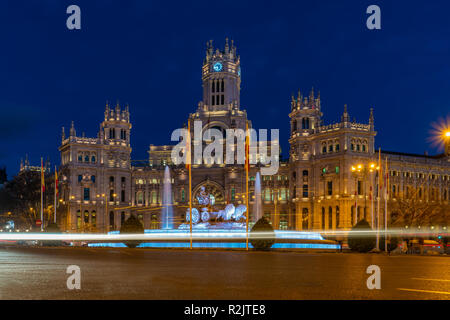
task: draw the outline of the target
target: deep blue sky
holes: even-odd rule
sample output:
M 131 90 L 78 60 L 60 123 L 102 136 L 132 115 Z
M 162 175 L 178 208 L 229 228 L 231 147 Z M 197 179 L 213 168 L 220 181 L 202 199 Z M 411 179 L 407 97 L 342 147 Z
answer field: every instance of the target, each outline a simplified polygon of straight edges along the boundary
M 168 144 L 172 130 L 182 125 L 201 99 L 201 66 L 207 40 L 213 39 L 216 45 L 223 46 L 225 37 L 233 38 L 241 56 L 242 78 L 241 103 L 256 128 L 281 128 L 283 154 L 288 155 L 290 95 L 299 89 L 308 94 L 312 86 L 320 90 L 325 123 L 339 121 L 344 104 L 348 104 L 350 115 L 363 123 L 368 121 L 370 106 L 375 108 L 376 145 L 388 150 L 417 153 L 437 153 L 427 142 L 431 123 L 449 114 L 450 90 L 450 23 L 448 17 L 450 6 L 449 1 L 243 1 L 143 1 L 51 1 L 0 1 L 0 166 L 6 165 L 10 176 L 17 172 L 20 160 L 27 152 L 33 163 L 38 164 L 42 155 L 59 164 L 59 145 L 62 126 L 69 127 L 71 119 L 75 121 L 77 133 L 95 136 L 103 116 L 105 101 L 129 103 L 133 126 L 132 133 L 133 159 L 147 159 L 148 144 Z M 66 7 L 71 4 L 80 5 L 82 13 L 82 30 L 72 32 L 66 28 Z M 371 4 L 380 5 L 382 13 L 382 30 L 372 32 L 366 28 L 366 7 Z

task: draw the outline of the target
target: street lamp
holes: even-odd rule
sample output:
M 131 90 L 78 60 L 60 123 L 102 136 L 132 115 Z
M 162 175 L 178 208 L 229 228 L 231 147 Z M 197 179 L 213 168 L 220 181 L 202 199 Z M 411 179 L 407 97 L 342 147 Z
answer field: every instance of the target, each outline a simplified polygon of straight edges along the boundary
M 364 212 L 366 211 L 367 205 L 367 194 L 366 192 L 367 176 L 376 171 L 380 169 L 375 163 L 371 162 L 366 166 L 362 164 L 358 164 L 351 167 L 351 171 L 355 179 L 355 204 L 356 222 L 358 222 L 358 215 L 357 198 L 359 194 L 358 190 L 357 179 L 359 174 L 363 174 L 362 175 L 364 182 Z M 373 191 L 372 189 L 371 202 L 371 223 L 373 228 L 374 213 L 373 215 Z M 373 178 L 371 182 L 373 188 Z

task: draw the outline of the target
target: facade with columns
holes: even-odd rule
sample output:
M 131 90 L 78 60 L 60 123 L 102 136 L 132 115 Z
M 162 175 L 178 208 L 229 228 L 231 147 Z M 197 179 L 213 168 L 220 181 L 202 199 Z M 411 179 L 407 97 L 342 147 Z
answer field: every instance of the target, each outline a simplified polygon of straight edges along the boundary
M 378 158 L 388 162 L 390 179 L 390 202 L 407 195 L 409 188 L 420 189 L 424 201 L 436 201 L 444 206 L 449 204 L 450 172 L 450 154 L 448 145 L 444 154 L 436 156 L 415 155 L 375 150 L 375 128 L 373 110 L 368 111 L 368 123 L 357 123 L 351 120 L 346 105 L 340 122 L 328 125 L 324 124 L 320 96 L 312 91 L 307 97 L 299 92 L 297 97 L 292 97 L 290 109 L 290 151 L 288 160 L 280 162 L 279 170 L 275 175 L 261 177 L 263 208 L 264 214 L 277 229 L 305 230 L 347 230 L 359 220 L 365 217 L 370 223 L 374 212 L 378 210 L 376 195 Z M 170 168 L 175 225 L 184 222 L 186 210 L 189 205 L 188 173 L 184 165 L 173 165 L 171 157 L 172 145 L 160 146 L 150 145 L 148 163 L 139 163 L 131 160 L 131 145 L 130 140 L 131 126 L 129 109 L 118 106 L 110 107 L 107 103 L 103 120 L 96 138 L 77 137 L 73 122 L 68 137 L 63 133 L 61 147 L 60 187 L 61 205 L 59 223 L 63 229 L 73 232 L 105 232 L 120 229 L 121 225 L 130 214 L 137 215 L 146 229 L 159 228 L 162 199 L 162 187 L 166 165 Z M 203 99 L 194 113 L 189 114 L 189 122 L 201 121 L 201 131 L 213 128 L 223 132 L 228 129 L 244 129 L 253 127 L 240 103 L 241 76 L 240 59 L 233 43 L 229 44 L 227 40 L 224 50 L 215 49 L 211 41 L 207 43 L 206 56 L 202 67 Z M 192 191 L 194 207 L 201 186 L 216 199 L 215 210 L 222 209 L 228 203 L 238 204 L 245 203 L 245 172 L 243 164 L 192 163 Z M 259 164 L 250 168 L 250 214 L 254 200 L 255 175 L 260 169 Z M 202 147 L 207 146 L 207 140 Z

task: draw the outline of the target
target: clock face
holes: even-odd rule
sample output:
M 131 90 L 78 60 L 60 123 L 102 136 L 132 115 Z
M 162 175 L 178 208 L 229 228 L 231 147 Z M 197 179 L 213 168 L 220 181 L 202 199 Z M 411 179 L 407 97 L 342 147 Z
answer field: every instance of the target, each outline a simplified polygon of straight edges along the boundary
M 216 72 L 218 72 L 222 71 L 223 67 L 222 63 L 220 62 L 216 62 L 213 66 L 213 70 Z

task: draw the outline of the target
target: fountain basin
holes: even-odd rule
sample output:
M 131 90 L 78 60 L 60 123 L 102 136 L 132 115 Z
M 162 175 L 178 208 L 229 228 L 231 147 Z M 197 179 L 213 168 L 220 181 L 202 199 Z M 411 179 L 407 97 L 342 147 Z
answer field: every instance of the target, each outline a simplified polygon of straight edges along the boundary
M 192 231 L 193 248 L 242 249 L 246 249 L 246 234 L 245 229 L 207 229 L 197 228 Z M 275 230 L 276 243 L 271 247 L 274 249 L 307 249 L 330 250 L 337 250 L 341 247 L 333 241 L 325 240 L 319 233 L 310 232 Z M 190 248 L 190 234 L 189 230 L 177 229 L 168 230 L 160 229 L 155 230 L 145 230 L 143 242 L 137 247 L 144 248 Z M 104 242 L 102 243 L 90 243 L 89 247 L 126 247 L 122 242 Z M 120 233 L 117 231 L 108 233 L 112 235 Z M 248 245 L 251 249 L 251 244 Z

